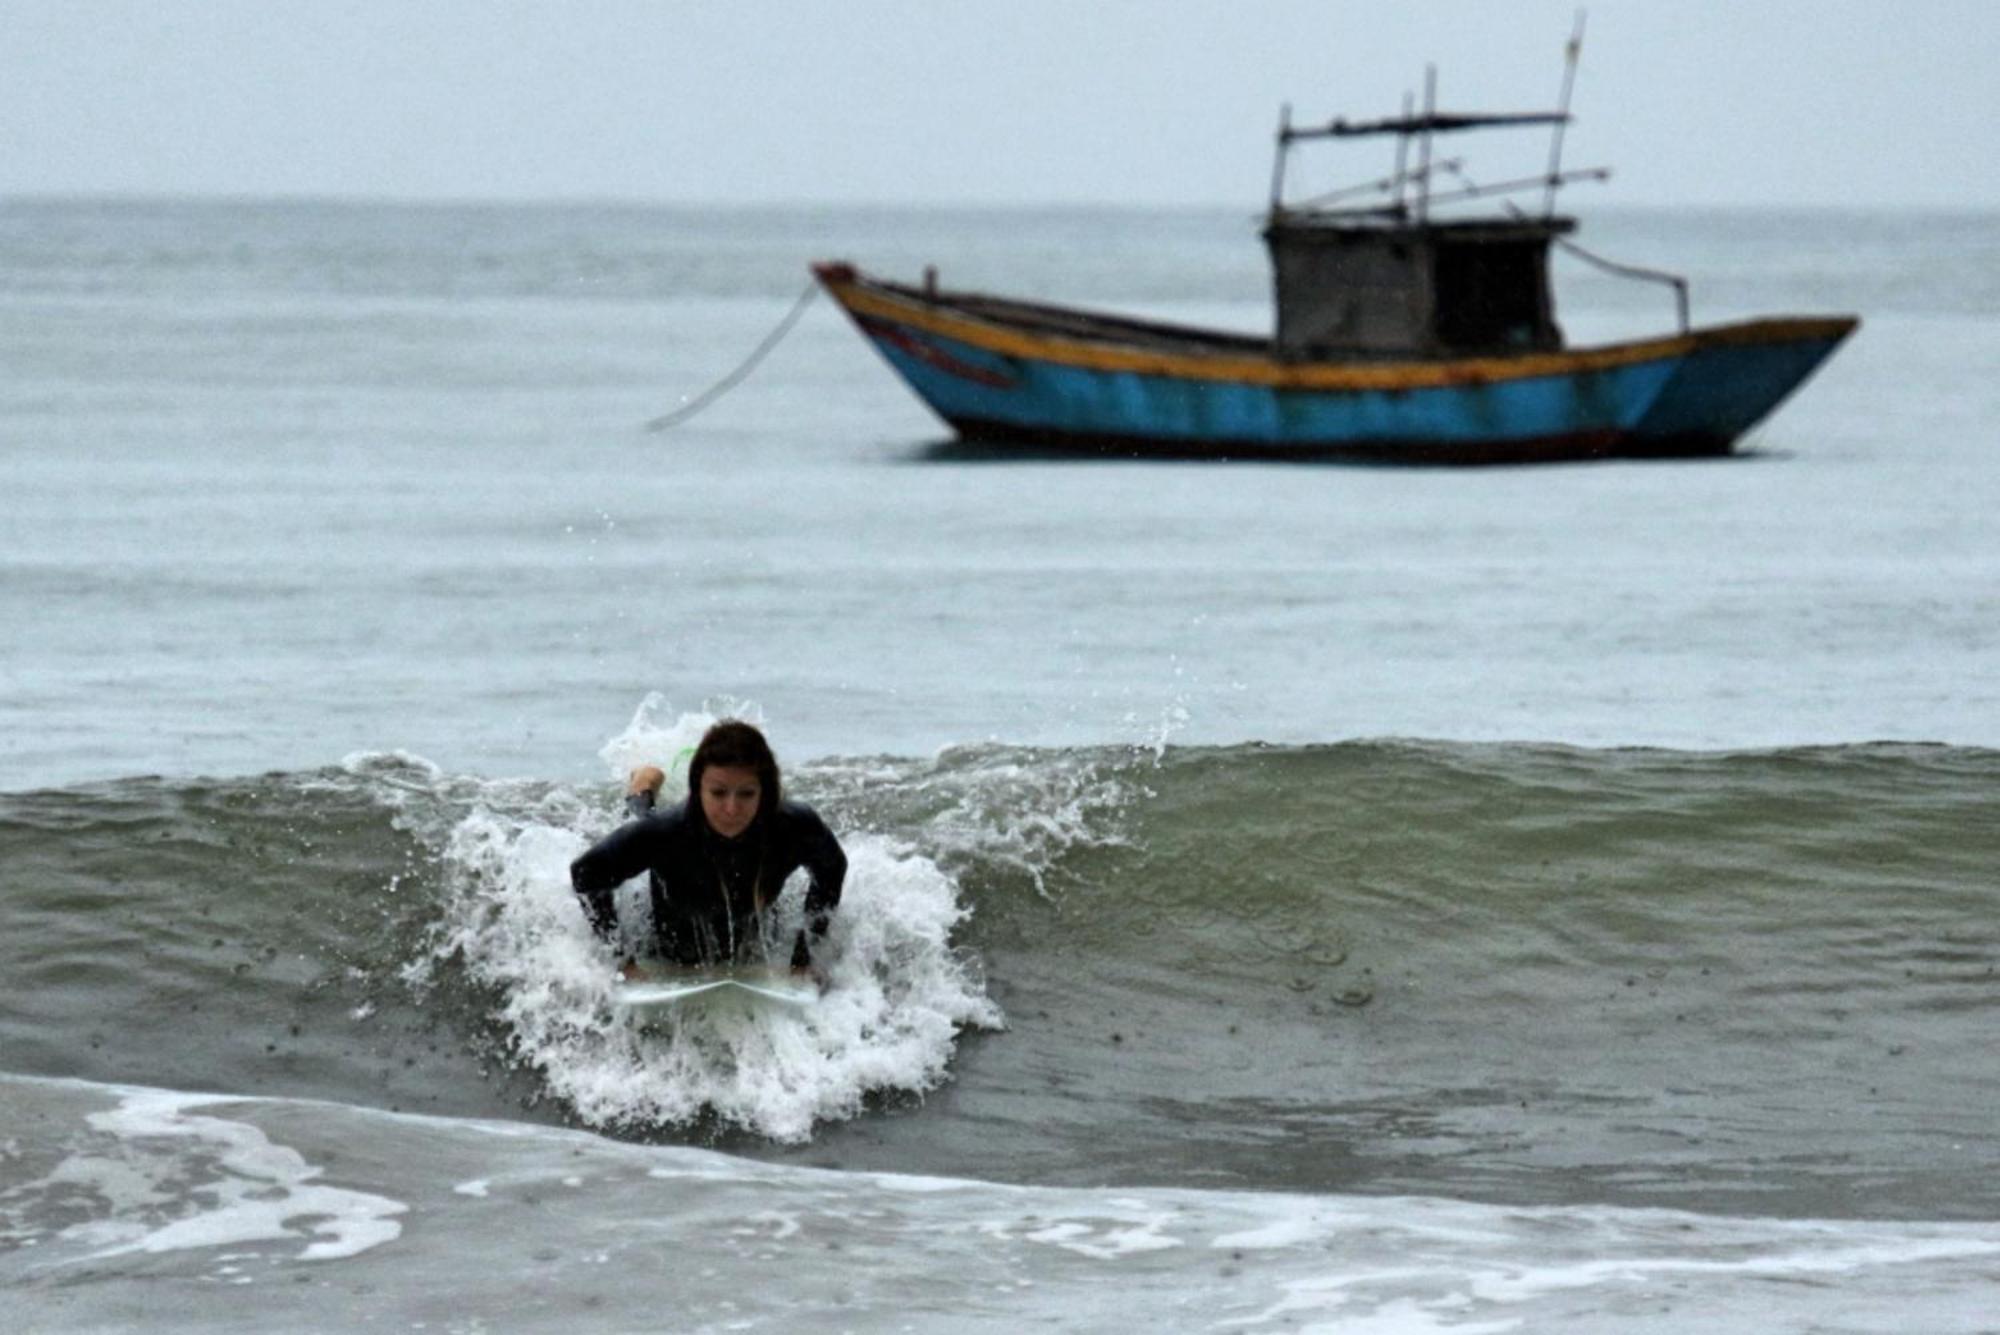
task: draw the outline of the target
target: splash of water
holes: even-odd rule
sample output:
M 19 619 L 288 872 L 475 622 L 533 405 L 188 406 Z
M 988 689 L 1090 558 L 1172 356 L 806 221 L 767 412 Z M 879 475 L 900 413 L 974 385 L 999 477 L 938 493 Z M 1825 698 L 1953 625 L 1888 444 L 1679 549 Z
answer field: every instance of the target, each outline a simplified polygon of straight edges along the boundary
M 568 864 L 604 826 L 602 820 L 544 796 L 524 808 L 517 793 L 498 789 L 452 827 L 441 857 L 448 875 L 444 917 L 429 946 L 431 962 L 453 960 L 501 998 L 495 1012 L 518 1059 L 538 1069 L 549 1088 L 588 1125 L 632 1127 L 690 1123 L 706 1115 L 784 1142 L 806 1140 L 816 1122 L 854 1116 L 874 1092 L 922 1092 L 943 1083 L 962 1026 L 999 1027 L 1002 1013 L 985 994 L 976 965 L 952 947 L 952 930 L 966 916 L 955 884 L 936 863 L 894 838 L 866 832 L 848 832 L 849 875 L 822 957 L 830 982 L 822 1002 L 801 1013 L 690 1011 L 663 1027 L 636 1029 L 614 1012 L 612 952 L 591 934 L 569 885 Z M 625 732 L 603 749 L 613 772 L 673 757 L 715 719 L 706 711 L 662 721 L 662 702 L 649 697 Z M 794 925 L 799 896 L 794 887 L 780 900 L 780 937 Z

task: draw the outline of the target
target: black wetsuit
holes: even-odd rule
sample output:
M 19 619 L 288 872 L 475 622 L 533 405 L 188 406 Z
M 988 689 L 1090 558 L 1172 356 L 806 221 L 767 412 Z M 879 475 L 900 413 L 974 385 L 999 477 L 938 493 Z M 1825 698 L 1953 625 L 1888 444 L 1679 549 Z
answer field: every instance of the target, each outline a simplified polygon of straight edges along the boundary
M 695 808 L 696 798 L 664 811 L 653 811 L 650 793 L 628 797 L 633 818 L 571 863 L 571 882 L 596 933 L 609 941 L 616 933 L 615 887 L 648 870 L 656 954 L 684 965 L 733 961 L 759 939 L 759 921 L 793 871 L 804 865 L 811 877 L 804 903 L 805 928 L 794 943 L 791 965 L 803 968 L 811 962 L 807 936 L 818 942 L 841 895 L 847 860 L 835 837 L 810 806 L 788 801 L 761 815 L 741 836 L 727 840 L 711 830 Z

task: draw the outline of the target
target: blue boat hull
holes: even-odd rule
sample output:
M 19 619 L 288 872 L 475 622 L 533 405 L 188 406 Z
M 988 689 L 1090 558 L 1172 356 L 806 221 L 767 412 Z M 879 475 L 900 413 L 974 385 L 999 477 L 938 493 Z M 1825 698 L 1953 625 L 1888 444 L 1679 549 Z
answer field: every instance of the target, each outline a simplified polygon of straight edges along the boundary
M 984 298 L 954 298 L 867 279 L 842 264 L 818 267 L 821 281 L 910 388 L 966 441 L 1164 457 L 1359 458 L 1383 461 L 1469 463 L 1725 453 L 1825 360 L 1857 323 L 1848 317 L 1756 321 L 1611 347 L 1449 361 L 1281 363 L 1255 340 Z

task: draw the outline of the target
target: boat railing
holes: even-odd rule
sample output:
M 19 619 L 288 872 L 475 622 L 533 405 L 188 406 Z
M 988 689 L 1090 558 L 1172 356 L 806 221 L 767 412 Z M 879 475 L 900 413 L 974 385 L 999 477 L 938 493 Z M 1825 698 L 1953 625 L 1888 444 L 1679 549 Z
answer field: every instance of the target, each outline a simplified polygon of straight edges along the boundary
M 1537 189 L 1549 189 L 1581 181 L 1605 181 L 1612 175 L 1609 168 L 1575 169 L 1550 178 L 1541 174 L 1487 185 L 1474 185 L 1463 172 L 1461 159 L 1449 159 L 1436 163 L 1425 175 L 1432 178 L 1447 173 L 1465 183 L 1460 189 L 1429 193 L 1427 203 L 1433 208 Z M 1279 205 L 1276 212 L 1286 215 L 1319 214 L 1331 217 L 1386 217 L 1407 220 L 1413 217 L 1411 208 L 1399 199 L 1389 204 L 1331 208 L 1327 205 L 1362 194 L 1391 192 L 1400 183 L 1392 177 L 1359 185 L 1344 187 L 1295 203 Z M 1515 218 L 1526 217 L 1523 211 L 1509 205 Z M 1417 175 L 1412 171 L 1405 180 Z
M 1604 272 L 1638 281 L 1654 282 L 1671 287 L 1675 296 L 1678 331 L 1684 334 L 1690 330 L 1690 306 L 1689 285 L 1686 277 L 1667 271 L 1611 260 L 1561 236 L 1551 238 L 1557 247 Z M 1472 198 L 1526 187 L 1527 181 L 1482 187 L 1473 182 L 1459 165 L 1448 165 L 1449 172 L 1464 184 L 1464 189 L 1440 198 Z M 1528 215 L 1511 201 L 1502 201 L 1502 205 L 1516 218 L 1525 219 Z M 1575 176 L 1592 175 L 1601 168 L 1588 172 L 1568 173 Z M 1608 177 L 1608 170 L 1602 170 L 1602 177 Z
M 1657 282 L 1671 287 L 1675 295 L 1678 329 L 1683 335 L 1690 330 L 1689 285 L 1684 277 L 1665 271 L 1608 260 L 1565 238 L 1555 238 L 1554 243 L 1563 250 L 1605 272 L 1635 280 Z
M 1291 203 L 1274 200 L 1273 208 L 1280 212 L 1332 211 L 1329 206 L 1361 196 L 1397 193 L 1414 173 L 1403 172 L 1370 181 L 1338 188 Z M 1355 211 L 1376 214 L 1402 214 L 1408 211 L 1399 203 L 1384 205 L 1348 206 Z M 1441 172 L 1456 172 L 1462 164 L 1462 158 L 1440 160 L 1430 168 L 1426 175 L 1434 175 Z

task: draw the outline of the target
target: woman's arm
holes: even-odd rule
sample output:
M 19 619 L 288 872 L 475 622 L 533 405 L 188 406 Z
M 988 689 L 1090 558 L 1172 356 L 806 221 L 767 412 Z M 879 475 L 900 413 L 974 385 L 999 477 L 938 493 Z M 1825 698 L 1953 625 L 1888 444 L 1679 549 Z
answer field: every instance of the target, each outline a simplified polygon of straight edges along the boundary
M 651 812 L 666 775 L 656 766 L 635 767 L 627 781 L 626 810 L 633 820 L 599 842 L 571 864 L 571 882 L 594 932 L 608 941 L 616 934 L 615 888 L 648 866 L 650 840 L 640 833 L 641 818 Z
M 617 887 L 649 867 L 653 822 L 641 819 L 628 822 L 612 832 L 572 862 L 570 872 L 572 887 L 581 902 L 592 929 L 600 938 L 609 941 L 615 938 L 617 927 L 614 893 Z
M 838 841 L 816 812 L 802 804 L 787 804 L 801 862 L 810 878 L 803 905 L 804 926 L 795 943 L 792 960 L 793 969 L 809 968 L 811 963 L 810 947 L 818 945 L 827 931 L 831 916 L 840 901 L 848 861 Z

